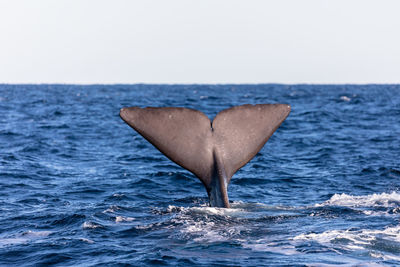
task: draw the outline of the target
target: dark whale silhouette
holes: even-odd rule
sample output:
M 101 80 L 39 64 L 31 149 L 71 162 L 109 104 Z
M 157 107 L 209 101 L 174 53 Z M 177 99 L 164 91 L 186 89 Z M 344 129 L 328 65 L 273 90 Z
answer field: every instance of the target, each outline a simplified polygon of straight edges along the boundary
M 199 178 L 206 188 L 211 206 L 229 208 L 229 203 L 227 191 L 227 187 L 232 176 L 236 172 L 253 158 L 290 113 L 290 106 L 285 104 L 258 104 L 237 106 L 224 110 L 217 114 L 212 123 L 204 113 L 193 109 L 174 107 L 152 107 L 142 108 L 136 107 L 122 108 L 119 115 L 123 120 L 172 161 L 191 172 Z

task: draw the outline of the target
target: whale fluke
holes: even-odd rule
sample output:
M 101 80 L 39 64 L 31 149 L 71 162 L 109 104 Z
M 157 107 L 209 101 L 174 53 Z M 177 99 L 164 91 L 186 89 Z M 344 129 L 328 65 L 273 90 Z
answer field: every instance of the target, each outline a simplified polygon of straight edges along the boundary
M 227 187 L 233 174 L 246 164 L 255 156 L 290 113 L 290 106 L 285 104 L 259 104 L 257 105 L 245 105 L 229 108 L 218 113 L 212 122 L 204 113 L 193 109 L 174 107 L 166 107 L 162 108 L 154 107 L 141 108 L 137 107 L 121 108 L 120 115 L 122 119 L 172 161 L 196 175 L 202 182 L 206 188 L 211 206 L 229 208 L 229 202 L 227 192 Z

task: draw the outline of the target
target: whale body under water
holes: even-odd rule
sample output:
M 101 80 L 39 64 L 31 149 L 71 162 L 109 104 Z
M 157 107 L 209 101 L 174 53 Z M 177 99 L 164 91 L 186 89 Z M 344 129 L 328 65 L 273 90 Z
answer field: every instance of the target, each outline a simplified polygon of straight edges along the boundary
M 207 191 L 211 207 L 229 207 L 227 188 L 233 174 L 250 161 L 258 152 L 287 117 L 292 109 L 286 104 L 263 104 L 251 105 L 247 104 L 223 110 L 216 115 L 212 122 L 204 113 L 193 109 L 174 107 L 149 107 L 145 108 L 135 107 L 121 108 L 120 117 L 130 126 L 172 161 L 191 172 L 200 179 Z

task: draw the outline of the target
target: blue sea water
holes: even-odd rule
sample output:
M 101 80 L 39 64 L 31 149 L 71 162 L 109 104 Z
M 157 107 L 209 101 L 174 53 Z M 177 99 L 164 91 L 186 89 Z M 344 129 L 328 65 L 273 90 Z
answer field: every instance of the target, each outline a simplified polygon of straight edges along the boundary
M 323 265 L 368 266 L 394 266 L 400 263 L 400 85 L 89 85 L 4 85 L 0 86 L 0 265 L 28 266 L 35 265 L 84 266 L 145 266 L 149 265 L 172 266 L 319 266 Z M 190 173 L 171 162 L 135 132 L 119 118 L 119 108 L 130 106 L 177 106 L 198 109 L 212 118 L 223 109 L 247 103 L 288 103 L 293 111 L 255 158 L 233 176 L 228 191 L 232 207 L 228 209 L 211 208 L 207 206 L 206 192 L 199 180 Z

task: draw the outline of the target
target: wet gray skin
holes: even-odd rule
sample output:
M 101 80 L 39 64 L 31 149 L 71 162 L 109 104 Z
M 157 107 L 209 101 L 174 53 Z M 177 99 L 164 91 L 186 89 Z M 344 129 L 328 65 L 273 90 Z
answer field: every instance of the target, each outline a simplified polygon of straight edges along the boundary
M 187 108 L 167 107 L 160 108 L 156 107 L 141 108 L 137 107 L 121 108 L 120 117 L 130 126 L 172 161 L 191 172 L 200 179 L 207 190 L 210 206 L 229 208 L 227 189 L 232 176 L 255 156 L 290 113 L 290 106 L 286 104 L 259 104 L 236 106 L 219 112 L 212 122 L 205 114 L 199 111 Z

